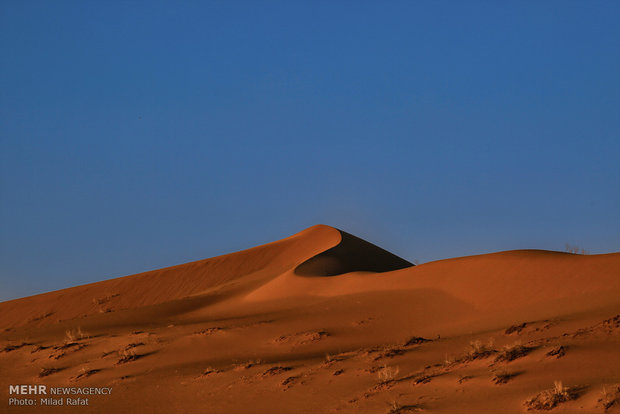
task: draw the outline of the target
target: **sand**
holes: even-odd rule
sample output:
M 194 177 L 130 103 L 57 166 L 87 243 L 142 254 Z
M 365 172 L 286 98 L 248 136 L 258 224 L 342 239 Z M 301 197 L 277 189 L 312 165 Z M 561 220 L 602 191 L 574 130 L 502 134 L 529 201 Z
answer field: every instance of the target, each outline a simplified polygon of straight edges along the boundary
M 232 254 L 0 303 L 0 412 L 159 413 L 410 413 L 519 413 L 546 408 L 559 413 L 620 413 L 620 254 L 582 255 L 536 250 L 520 250 L 435 261 L 416 266 L 368 242 L 331 227 L 318 225 L 279 241 Z M 10 384 L 44 385 L 48 387 L 111 388 L 111 395 L 90 395 L 87 406 L 40 406 L 40 398 L 58 397 L 51 395 L 9 395 Z M 38 407 L 8 405 L 9 398 L 33 398 Z

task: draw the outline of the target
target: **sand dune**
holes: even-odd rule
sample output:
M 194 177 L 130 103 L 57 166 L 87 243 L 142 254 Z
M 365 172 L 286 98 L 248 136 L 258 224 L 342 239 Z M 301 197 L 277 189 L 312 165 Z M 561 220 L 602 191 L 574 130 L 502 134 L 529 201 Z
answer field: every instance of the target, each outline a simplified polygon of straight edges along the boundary
M 282 240 L 233 254 L 0 303 L 0 368 L 1 412 L 33 412 L 33 407 L 7 406 L 9 384 L 38 384 L 61 387 L 112 387 L 113 394 L 92 396 L 87 407 L 38 407 L 44 411 L 123 412 L 255 413 L 260 412 L 309 413 L 337 412 L 366 413 L 519 413 L 546 407 L 558 412 L 620 412 L 620 254 L 578 255 L 545 251 L 521 250 L 442 260 L 415 266 L 377 246 L 337 229 L 320 224 Z

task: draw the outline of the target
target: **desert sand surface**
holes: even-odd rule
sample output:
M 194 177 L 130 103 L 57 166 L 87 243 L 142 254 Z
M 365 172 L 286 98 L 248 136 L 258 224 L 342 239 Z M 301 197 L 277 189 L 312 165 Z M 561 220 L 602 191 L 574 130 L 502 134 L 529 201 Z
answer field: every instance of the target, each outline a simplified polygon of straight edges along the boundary
M 543 410 L 560 413 L 620 413 L 620 254 L 582 255 L 536 250 L 509 251 L 436 261 L 416 266 L 374 245 L 330 226 L 318 225 L 282 240 L 228 255 L 0 303 L 0 412 L 143 413 L 516 413 Z M 39 399 L 50 395 L 9 395 L 9 386 L 19 384 L 59 387 L 110 387 L 111 395 L 89 395 L 88 406 L 41 406 Z M 11 397 L 36 399 L 36 407 L 7 405 Z

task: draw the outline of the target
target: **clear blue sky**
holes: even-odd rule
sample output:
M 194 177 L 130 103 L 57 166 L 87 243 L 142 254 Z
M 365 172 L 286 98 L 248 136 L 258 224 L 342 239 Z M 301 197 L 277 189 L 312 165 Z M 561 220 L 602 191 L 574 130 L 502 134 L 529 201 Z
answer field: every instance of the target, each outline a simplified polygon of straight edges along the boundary
M 0 191 L 0 300 L 13 298 L 218 255 L 279 239 L 317 223 L 330 224 L 369 240 L 409 260 L 424 261 L 510 249 L 529 248 L 562 250 L 567 242 L 600 254 L 620 249 L 620 1 L 425 2 L 333 1 L 282 2 L 188 1 L 5 1 L 0 2 Z

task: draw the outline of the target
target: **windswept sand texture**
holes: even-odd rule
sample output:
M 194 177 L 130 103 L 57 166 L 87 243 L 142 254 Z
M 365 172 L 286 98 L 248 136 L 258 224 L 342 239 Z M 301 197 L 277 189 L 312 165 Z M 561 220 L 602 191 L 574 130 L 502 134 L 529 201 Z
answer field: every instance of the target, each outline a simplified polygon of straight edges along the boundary
M 582 255 L 530 250 L 504 252 L 438 261 L 415 266 L 387 251 L 334 228 L 318 225 L 283 240 L 228 255 L 149 272 L 0 303 L 0 412 L 147 413 L 413 413 L 522 413 L 532 409 L 562 413 L 620 413 L 620 254 Z M 44 384 L 48 386 L 113 387 L 111 396 L 91 396 L 88 407 L 8 407 L 9 384 Z

